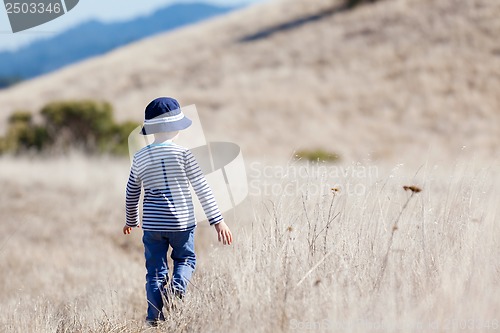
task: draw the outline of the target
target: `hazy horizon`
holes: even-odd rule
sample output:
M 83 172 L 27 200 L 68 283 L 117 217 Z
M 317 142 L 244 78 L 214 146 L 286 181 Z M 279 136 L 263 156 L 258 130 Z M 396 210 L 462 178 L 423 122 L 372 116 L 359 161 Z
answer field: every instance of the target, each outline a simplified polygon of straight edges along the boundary
M 97 20 L 103 22 L 115 22 L 131 20 L 141 16 L 149 15 L 155 11 L 173 4 L 194 3 L 205 3 L 222 6 L 231 6 L 246 5 L 270 0 L 150 0 L 146 3 L 130 1 L 127 6 L 123 6 L 123 0 L 108 0 L 104 2 L 97 0 L 81 0 L 75 9 L 62 16 L 57 19 L 35 28 L 14 34 L 11 31 L 8 18 L 5 10 L 0 10 L 0 52 L 5 51 L 15 51 L 37 40 L 48 38 L 57 35 L 84 22 L 92 20 Z M 113 10 L 120 7 L 119 11 Z

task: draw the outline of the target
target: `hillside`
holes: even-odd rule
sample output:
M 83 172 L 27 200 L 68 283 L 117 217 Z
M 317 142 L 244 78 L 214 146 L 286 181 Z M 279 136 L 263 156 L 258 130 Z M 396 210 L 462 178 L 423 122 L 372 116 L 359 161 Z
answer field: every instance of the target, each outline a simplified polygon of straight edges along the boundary
M 286 159 L 295 149 L 321 147 L 337 152 L 346 159 L 405 160 L 449 159 L 460 156 L 485 158 L 498 157 L 500 130 L 500 50 L 496 37 L 500 32 L 500 3 L 486 0 L 467 2 L 455 0 L 429 0 L 385 1 L 363 6 L 350 11 L 335 10 L 331 1 L 282 0 L 262 4 L 171 33 L 167 33 L 132 44 L 102 56 L 16 86 L 0 93 L 1 123 L 5 130 L 5 120 L 13 110 L 23 107 L 35 111 L 49 100 L 75 98 L 102 98 L 113 103 L 121 119 L 130 118 L 140 120 L 147 102 L 158 95 L 176 96 L 184 104 L 197 104 L 205 130 L 212 140 L 231 140 L 240 144 L 248 157 Z
M 0 77 L 14 77 L 29 78 L 50 72 L 83 59 L 102 54 L 116 48 L 155 34 L 177 28 L 228 12 L 234 8 L 219 7 L 201 3 L 192 3 L 190 4 L 176 4 L 157 11 L 153 14 L 128 21 L 121 22 L 105 23 L 93 20 L 79 25 L 52 38 L 44 39 L 33 43 L 16 51 L 0 52 Z

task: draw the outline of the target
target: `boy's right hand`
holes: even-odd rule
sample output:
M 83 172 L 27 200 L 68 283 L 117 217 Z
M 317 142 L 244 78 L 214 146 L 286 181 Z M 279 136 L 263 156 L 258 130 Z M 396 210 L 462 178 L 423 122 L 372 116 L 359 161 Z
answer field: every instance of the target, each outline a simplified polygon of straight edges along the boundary
M 127 225 L 126 224 L 123 228 L 123 234 L 128 235 L 129 233 L 130 235 L 132 231 L 132 227 L 131 227 Z M 141 226 L 136 226 L 139 227 Z
M 131 234 L 132 228 L 126 225 L 123 228 L 123 234 L 128 235 L 126 234 Z
M 218 238 L 219 242 L 223 242 L 224 245 L 231 245 L 233 240 L 231 231 L 224 221 L 222 221 L 214 226 L 218 234 Z

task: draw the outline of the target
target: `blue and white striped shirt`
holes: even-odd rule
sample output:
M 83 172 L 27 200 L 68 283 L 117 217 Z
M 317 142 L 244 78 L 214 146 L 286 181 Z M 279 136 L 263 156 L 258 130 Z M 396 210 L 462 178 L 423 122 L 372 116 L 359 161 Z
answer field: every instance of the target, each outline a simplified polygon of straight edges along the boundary
M 191 193 L 188 186 L 190 182 L 199 199 L 210 225 L 218 224 L 223 219 L 211 190 L 195 158 L 190 150 L 173 143 L 147 145 L 134 155 L 126 191 L 126 224 L 132 227 L 139 226 L 139 202 L 142 185 L 144 189 L 142 224 L 142 228 L 147 231 L 183 231 L 193 229 L 196 223 Z

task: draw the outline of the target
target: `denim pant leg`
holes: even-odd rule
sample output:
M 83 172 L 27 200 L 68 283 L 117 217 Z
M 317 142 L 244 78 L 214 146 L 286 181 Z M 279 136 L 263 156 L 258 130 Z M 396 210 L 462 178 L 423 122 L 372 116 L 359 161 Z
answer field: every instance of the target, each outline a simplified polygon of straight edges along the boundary
M 194 230 L 179 232 L 173 232 L 169 233 L 169 242 L 172 249 L 171 257 L 174 263 L 174 266 L 171 286 L 173 291 L 182 295 L 186 292 L 187 283 L 190 280 L 196 264 L 196 258 L 194 248 Z
M 146 277 L 146 294 L 148 303 L 147 320 L 165 320 L 162 311 L 163 306 L 162 293 L 164 284 L 168 277 L 167 254 L 169 243 L 168 238 L 164 237 L 164 232 L 144 231 L 143 240 L 145 250 L 146 268 L 147 272 Z

